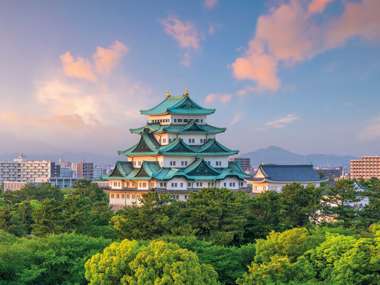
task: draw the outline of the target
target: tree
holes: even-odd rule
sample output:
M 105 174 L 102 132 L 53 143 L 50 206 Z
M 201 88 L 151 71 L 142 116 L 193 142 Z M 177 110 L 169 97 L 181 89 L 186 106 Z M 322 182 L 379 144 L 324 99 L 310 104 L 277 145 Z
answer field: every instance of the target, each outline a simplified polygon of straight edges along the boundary
M 327 186 L 323 189 L 322 204 L 322 211 L 323 215 L 334 217 L 337 223 L 342 225 L 345 227 L 350 227 L 355 226 L 358 222 L 358 216 L 359 210 L 352 204 L 358 202 L 358 197 L 354 187 L 353 181 L 347 180 L 339 180 L 334 187 Z
M 102 252 L 95 255 L 85 263 L 86 277 L 90 284 L 153 284 L 157 285 L 164 284 L 211 284 L 218 284 L 217 278 L 217 274 L 210 265 L 201 264 L 196 254 L 188 250 L 180 248 L 178 245 L 161 241 L 152 241 L 148 244 L 144 244 L 136 241 L 125 240 L 119 243 L 113 243 Z
M 48 285 L 63 284 L 85 284 L 84 271 L 84 264 L 87 259 L 97 252 L 105 247 L 111 241 L 101 238 L 93 238 L 85 236 L 73 234 L 64 234 L 62 235 L 54 235 L 42 238 L 36 237 L 31 239 L 23 238 L 13 238 L 9 237 L 0 239 L 0 284 L 8 284 L 12 285 L 27 284 L 44 284 Z
M 211 242 L 200 240 L 193 236 L 169 236 L 164 238 L 163 240 L 178 244 L 182 248 L 187 249 L 196 253 L 201 263 L 212 265 L 218 274 L 220 282 L 224 284 L 235 284 L 235 280 L 241 277 L 245 271 L 247 267 L 252 261 L 255 255 L 255 244 L 247 244 L 239 247 L 235 246 L 225 246 L 214 244 Z
M 283 230 L 283 229 L 280 223 L 280 217 L 281 207 L 280 194 L 276 192 L 271 191 L 267 191 L 260 194 L 250 199 L 246 199 L 247 211 L 247 221 L 244 227 L 244 242 L 254 242 L 258 238 L 263 238 L 270 232 L 274 230 L 279 231 Z
M 118 232 L 121 238 L 136 239 L 153 239 L 165 235 L 181 232 L 185 234 L 190 232 L 187 227 L 185 232 L 181 229 L 183 226 L 183 221 L 179 221 L 179 213 L 183 204 L 172 199 L 167 195 L 155 193 L 149 193 L 143 196 L 142 207 L 130 207 L 120 210 L 111 220 L 115 230 Z
M 315 220 L 315 213 L 320 210 L 321 191 L 320 188 L 317 188 L 312 185 L 308 185 L 307 187 L 301 186 L 303 185 L 293 183 L 284 187 L 280 195 L 281 211 L 280 215 L 281 217 L 281 222 L 284 228 L 290 228 L 298 226 L 304 226 L 309 225 L 312 220 L 316 221 Z
M 180 219 L 183 223 L 189 224 L 194 230 L 196 236 L 202 239 L 210 240 L 216 243 L 225 245 L 232 244 L 238 244 L 242 242 L 244 234 L 244 226 L 247 221 L 247 210 L 245 202 L 250 197 L 245 193 L 239 192 L 235 192 L 225 189 L 202 189 L 201 191 L 192 193 L 183 210 Z

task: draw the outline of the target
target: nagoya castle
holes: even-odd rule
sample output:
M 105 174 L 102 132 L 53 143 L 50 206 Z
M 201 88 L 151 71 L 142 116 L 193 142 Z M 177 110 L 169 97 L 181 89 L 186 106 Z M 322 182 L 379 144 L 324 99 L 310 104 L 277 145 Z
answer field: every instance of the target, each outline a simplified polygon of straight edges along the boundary
M 216 135 L 225 132 L 225 128 L 215 127 L 207 123 L 207 117 L 215 112 L 215 109 L 205 108 L 199 105 L 190 98 L 188 90 L 181 96 L 174 96 L 168 93 L 163 101 L 154 107 L 146 110 L 140 110 L 141 114 L 146 116 L 147 122 L 145 126 L 138 128 L 130 129 L 131 133 L 139 136 L 138 143 L 124 150 L 118 151 L 119 155 L 127 157 L 124 161 L 118 161 L 110 175 L 106 177 L 108 181 L 108 190 L 111 206 L 115 208 L 134 205 L 138 205 L 144 194 L 153 191 L 170 194 L 178 200 L 186 200 L 190 192 L 205 188 L 225 188 L 233 190 L 244 190 L 248 187 L 244 179 L 248 177 L 242 170 L 236 162 L 229 161 L 229 157 L 239 152 L 226 147 L 217 140 Z

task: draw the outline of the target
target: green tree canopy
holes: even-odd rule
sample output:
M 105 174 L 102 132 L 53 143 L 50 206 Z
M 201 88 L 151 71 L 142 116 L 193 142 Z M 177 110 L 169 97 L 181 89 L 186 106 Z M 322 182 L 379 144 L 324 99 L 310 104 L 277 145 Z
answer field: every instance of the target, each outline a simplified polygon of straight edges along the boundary
M 175 244 L 156 240 L 146 244 L 136 241 L 124 240 L 119 243 L 113 243 L 102 252 L 95 255 L 87 261 L 85 265 L 86 271 L 86 277 L 90 284 L 145 284 L 149 285 L 178 284 L 192 284 L 196 285 L 209 284 L 218 284 L 217 278 L 217 274 L 212 266 L 200 263 L 196 254 Z

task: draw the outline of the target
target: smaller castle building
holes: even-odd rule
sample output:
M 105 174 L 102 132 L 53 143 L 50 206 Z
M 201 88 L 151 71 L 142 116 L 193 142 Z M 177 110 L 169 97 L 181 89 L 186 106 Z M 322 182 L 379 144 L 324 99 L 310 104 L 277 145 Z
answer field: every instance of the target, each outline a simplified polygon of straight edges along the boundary
M 267 164 L 261 164 L 253 177 L 247 181 L 250 185 L 254 194 L 261 193 L 267 191 L 272 191 L 281 192 L 284 186 L 289 184 L 296 183 L 306 186 L 310 184 L 319 187 L 322 182 L 326 182 L 328 180 L 320 178 L 320 176 L 311 164 L 307 165 L 289 165 Z

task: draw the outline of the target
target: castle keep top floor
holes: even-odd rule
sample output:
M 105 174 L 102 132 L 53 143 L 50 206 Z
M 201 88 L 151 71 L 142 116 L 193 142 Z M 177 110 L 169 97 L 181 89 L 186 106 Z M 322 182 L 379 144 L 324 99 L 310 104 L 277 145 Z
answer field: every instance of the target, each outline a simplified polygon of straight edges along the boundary
M 154 107 L 146 110 L 140 110 L 141 114 L 146 115 L 148 120 L 148 124 L 173 125 L 179 125 L 186 124 L 193 121 L 198 124 L 206 124 L 206 116 L 215 113 L 215 109 L 204 108 L 191 100 L 187 92 L 184 94 L 180 96 L 174 96 L 167 93 L 165 100 L 160 103 Z

